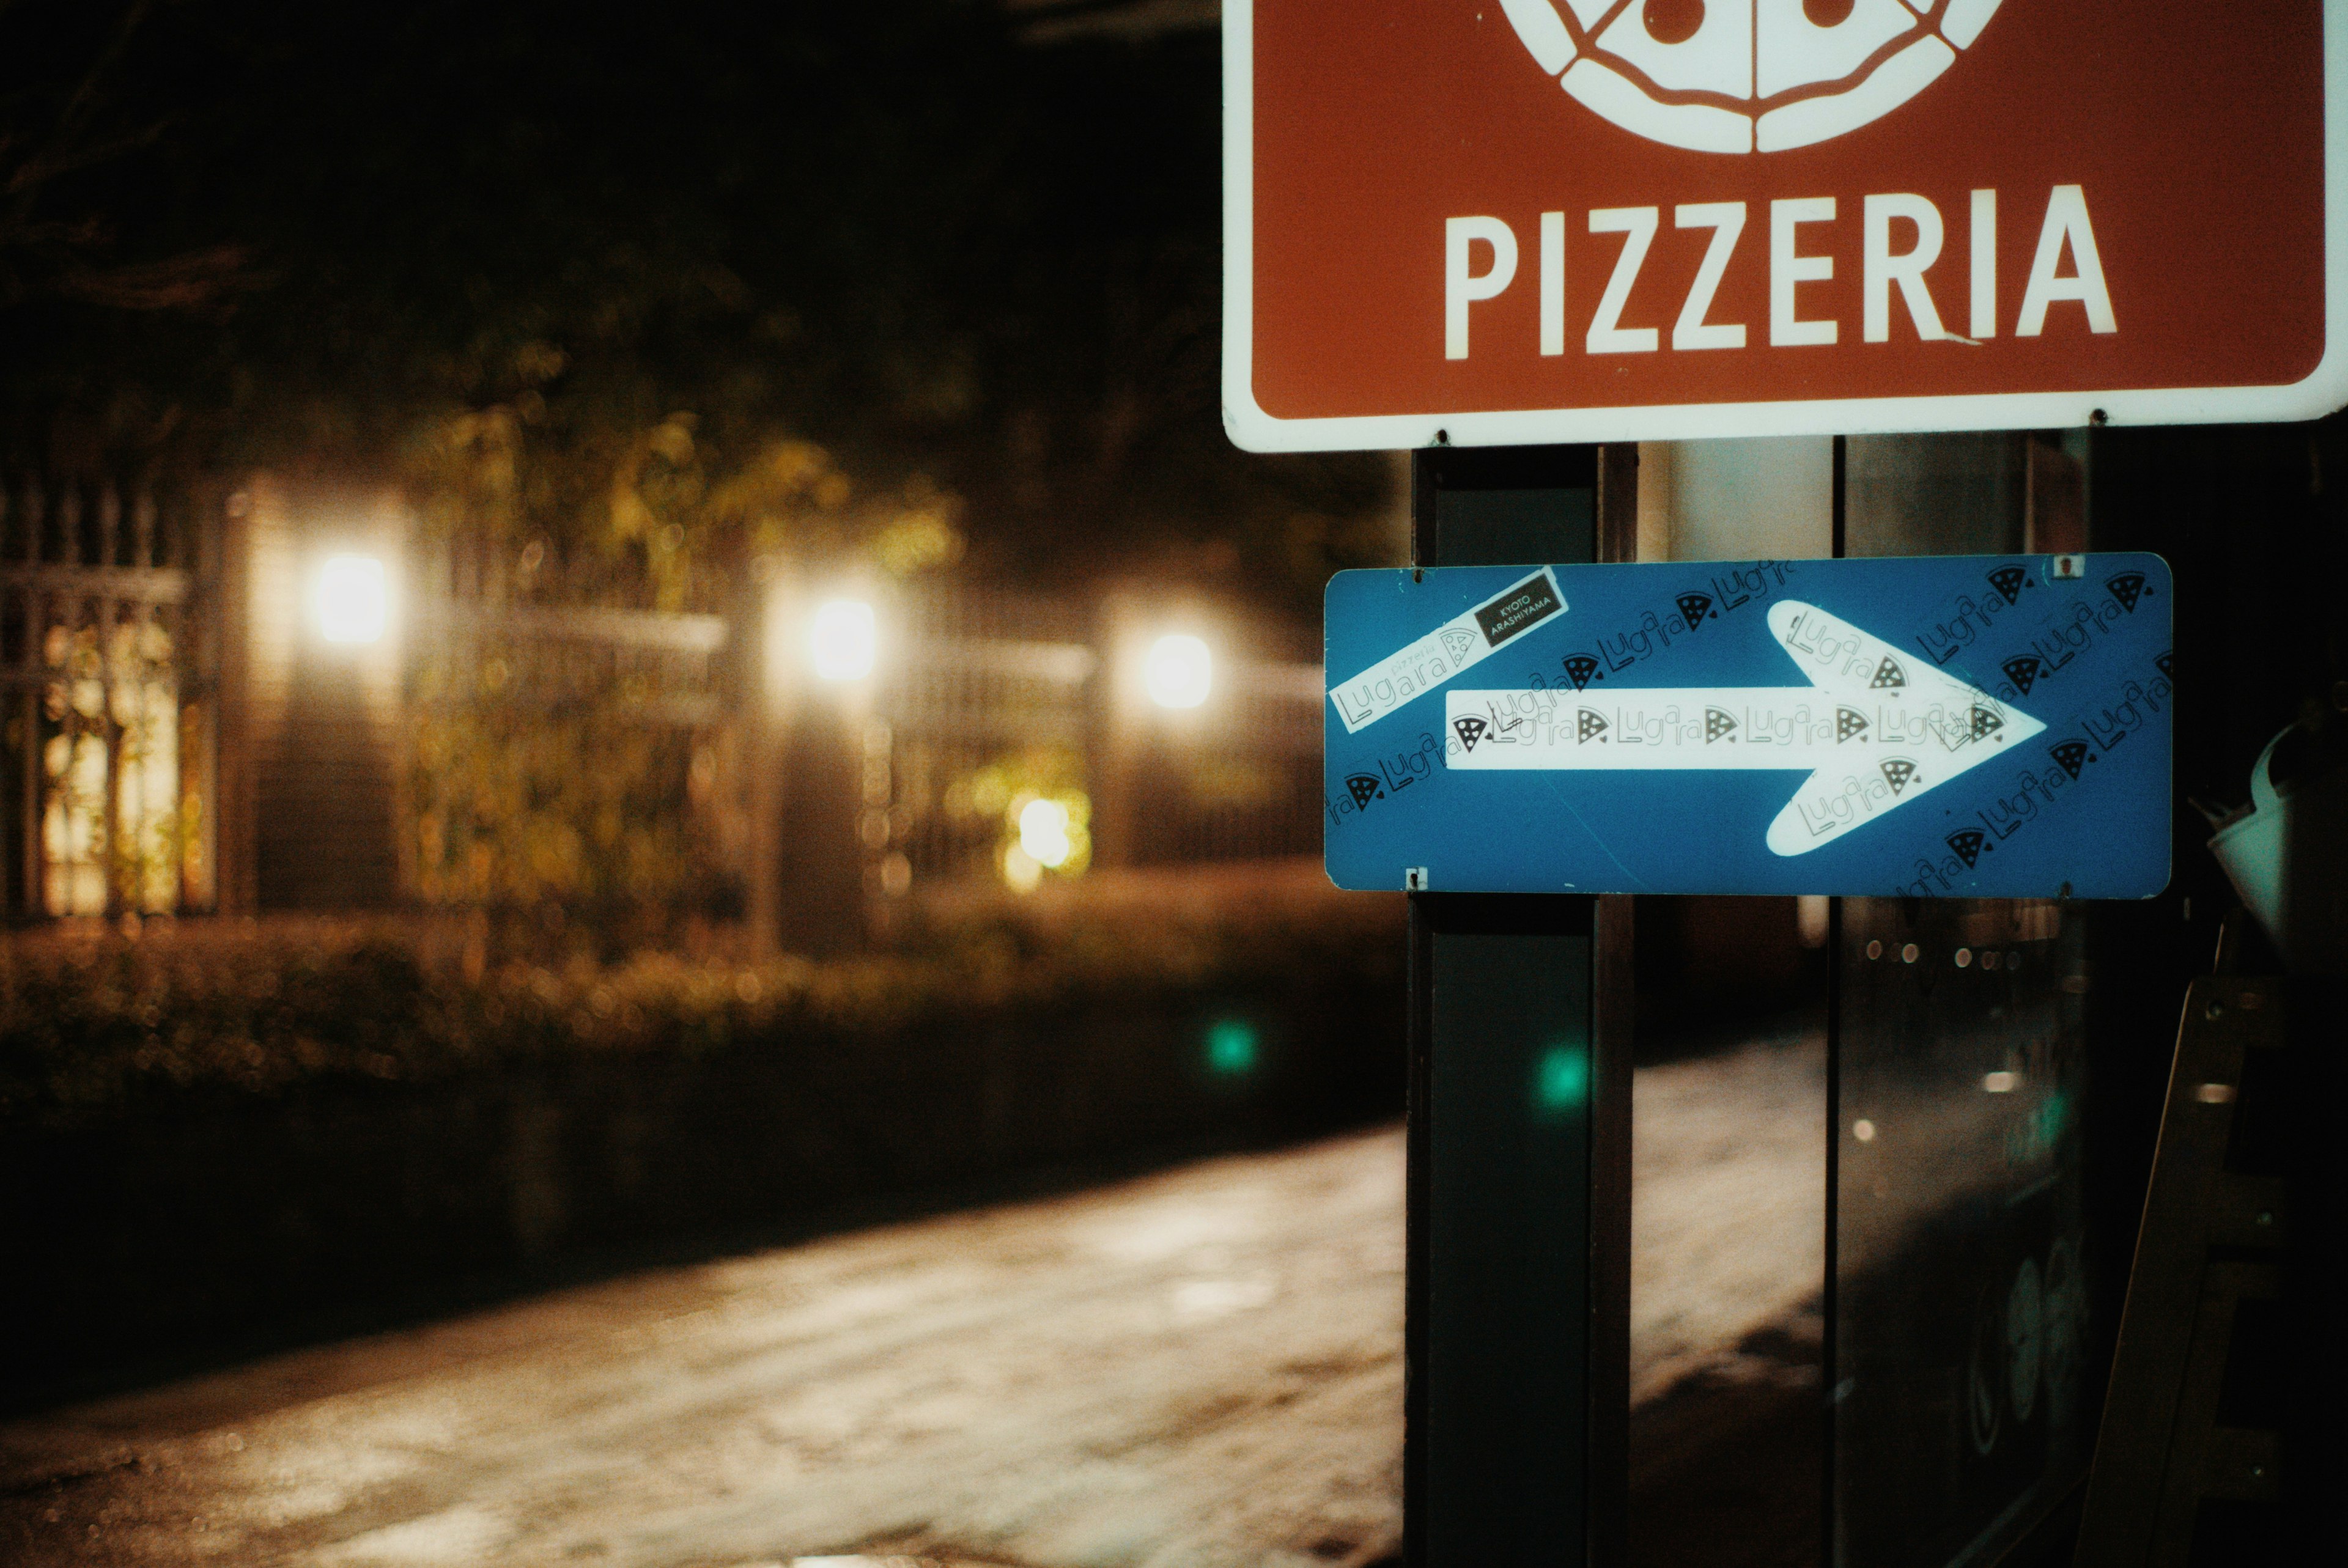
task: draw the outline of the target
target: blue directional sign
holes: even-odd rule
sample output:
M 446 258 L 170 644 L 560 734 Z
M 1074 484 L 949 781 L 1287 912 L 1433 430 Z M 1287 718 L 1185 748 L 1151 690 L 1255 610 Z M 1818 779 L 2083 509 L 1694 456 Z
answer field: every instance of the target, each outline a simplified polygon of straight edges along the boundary
M 1364 570 L 1338 574 L 1326 590 L 1324 839 L 1327 873 L 1343 888 L 1468 891 L 2147 897 L 2169 879 L 2172 697 L 2171 576 L 2157 556 L 2101 554 Z

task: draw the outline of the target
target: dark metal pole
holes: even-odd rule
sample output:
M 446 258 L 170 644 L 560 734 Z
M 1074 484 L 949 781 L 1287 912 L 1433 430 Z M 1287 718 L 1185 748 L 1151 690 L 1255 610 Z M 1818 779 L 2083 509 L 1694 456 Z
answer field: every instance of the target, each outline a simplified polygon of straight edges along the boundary
M 1593 1081 L 1591 1134 L 1589 1412 L 1591 1497 L 1587 1562 L 1594 1568 L 1619 1568 L 1629 1560 L 1628 1527 L 1634 989 L 1634 900 L 1629 894 L 1596 898 L 1592 1009 Z M 1628 563 L 1637 560 L 1639 447 L 1634 442 L 1599 446 L 1595 554 L 1600 562 Z
M 1411 897 L 1405 1523 L 1406 1561 L 1431 1568 L 1493 1563 L 1615 1568 L 1623 1562 L 1627 1478 L 1631 926 L 1629 900 L 1566 895 L 1460 895 L 1431 892 Z M 1635 536 L 1636 447 L 1570 447 L 1423 450 L 1414 457 L 1414 559 L 1421 566 L 1629 559 Z
M 1839 1462 L 1838 1419 L 1841 1391 L 1838 1365 L 1838 1227 L 1842 984 L 1844 933 L 1844 899 L 1832 896 L 1828 900 L 1826 1017 L 1824 1226 L 1820 1369 L 1823 1434 L 1819 1527 L 1821 1568 L 1835 1568 L 1838 1562 L 1838 1506 Z M 1836 436 L 1831 446 L 1830 555 L 1836 559 L 1845 557 L 1847 541 L 1847 440 Z

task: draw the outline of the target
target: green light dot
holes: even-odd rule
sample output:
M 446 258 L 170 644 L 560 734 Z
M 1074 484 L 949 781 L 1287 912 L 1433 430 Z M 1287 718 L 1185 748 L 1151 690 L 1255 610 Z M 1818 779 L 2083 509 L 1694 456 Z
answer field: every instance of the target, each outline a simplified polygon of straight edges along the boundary
M 1226 1019 L 1213 1022 L 1208 1032 L 1206 1052 L 1208 1067 L 1214 1074 L 1229 1077 L 1242 1075 L 1251 1071 L 1257 1061 L 1259 1039 L 1255 1025 L 1244 1020 Z
M 1532 1097 L 1535 1110 L 1549 1115 L 1578 1110 L 1586 1103 L 1590 1089 L 1591 1071 L 1587 1052 L 1576 1046 L 1556 1045 L 1546 1050 L 1537 1061 Z
M 2059 1090 L 2049 1095 L 2039 1113 L 2039 1136 L 2042 1146 L 2050 1148 L 2058 1142 L 2067 1129 L 2070 1122 L 2070 1098 Z

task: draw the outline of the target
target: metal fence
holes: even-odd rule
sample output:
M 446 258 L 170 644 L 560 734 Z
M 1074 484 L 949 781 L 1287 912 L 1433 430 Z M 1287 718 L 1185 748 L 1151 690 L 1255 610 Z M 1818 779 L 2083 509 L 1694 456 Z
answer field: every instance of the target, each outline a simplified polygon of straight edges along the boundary
M 158 911 L 213 901 L 217 622 L 211 516 L 191 495 L 100 476 L 59 481 L 17 474 L 0 477 L 0 816 L 5 822 L 5 909 L 14 917 Z
M 1146 649 L 1152 620 L 1147 609 L 1113 599 L 1104 603 L 1022 594 L 967 584 L 934 583 L 906 590 L 891 620 L 901 641 L 877 668 L 864 836 L 868 846 L 882 846 L 878 873 L 886 891 L 913 881 L 999 874 L 1024 796 L 1070 801 L 1095 864 L 1153 865 L 1307 853 L 1319 845 L 1321 707 L 1319 667 L 1219 649 L 1211 698 L 1195 715 L 1161 715 L 1136 698 L 1133 663 Z
M 924 585 L 899 596 L 887 623 L 895 645 L 876 663 L 873 717 L 866 736 L 865 807 L 859 830 L 881 892 L 900 892 L 913 881 L 992 873 L 1006 835 L 1009 813 L 1021 794 L 1089 793 L 1098 733 L 1097 682 L 1103 673 L 1091 616 L 1076 605 L 1033 596 L 949 585 Z
M 360 681 L 304 649 L 304 538 L 294 513 L 237 491 L 171 491 L 104 477 L 66 481 L 0 476 L 0 812 L 5 812 L 5 912 L 16 918 L 331 904 L 364 882 L 363 902 L 448 893 L 418 882 L 415 825 L 432 791 L 399 761 L 427 712 L 498 707 L 520 729 L 544 716 L 593 709 L 678 735 L 693 765 L 670 810 L 705 821 L 731 856 L 761 841 L 744 823 L 765 798 L 740 779 L 705 788 L 715 758 L 739 771 L 772 755 L 742 743 L 797 633 L 780 600 L 747 592 L 730 614 L 662 613 L 566 603 L 544 574 L 525 593 L 484 569 L 479 550 L 407 547 L 396 671 Z M 1217 649 L 1212 699 L 1194 713 L 1169 717 L 1136 700 L 1133 664 L 1155 620 L 1146 602 L 1034 594 L 960 579 L 900 583 L 881 604 L 880 656 L 860 696 L 860 791 L 851 835 L 869 890 L 884 897 L 933 882 L 1018 875 L 1019 811 L 1035 798 L 1064 805 L 1074 851 L 1057 875 L 1095 864 L 1157 865 L 1305 853 L 1318 845 L 1321 687 L 1317 666 L 1265 653 L 1240 622 Z
M 860 702 L 854 845 L 867 890 L 885 897 L 922 883 L 1004 876 L 1021 806 L 1035 797 L 1066 803 L 1078 851 L 1061 873 L 1095 864 L 1165 864 L 1310 853 L 1318 844 L 1321 682 L 1317 665 L 1220 651 L 1212 702 L 1183 723 L 1159 723 L 1120 693 L 1150 614 L 1128 603 L 1045 595 L 952 579 L 896 584 L 876 608 L 879 648 Z M 732 616 L 499 603 L 489 574 L 448 552 L 417 562 L 407 692 L 426 705 L 499 701 L 541 712 L 602 702 L 640 722 L 691 731 L 702 755 L 755 762 L 736 733 L 778 669 L 793 662 L 802 628 L 787 622 L 813 605 L 753 597 Z M 738 784 L 700 799 L 716 841 L 754 855 L 761 838 L 735 817 L 762 808 L 763 794 Z M 824 694 L 809 688 L 801 696 L 819 710 Z

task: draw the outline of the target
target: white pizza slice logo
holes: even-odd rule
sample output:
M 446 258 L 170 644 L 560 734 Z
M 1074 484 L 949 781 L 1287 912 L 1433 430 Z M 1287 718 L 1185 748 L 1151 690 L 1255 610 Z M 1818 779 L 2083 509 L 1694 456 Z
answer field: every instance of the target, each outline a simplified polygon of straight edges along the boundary
M 1771 152 L 1816 144 L 1867 125 L 1902 105 L 1937 79 L 1980 35 L 2002 0 L 1501 0 L 1502 9 L 1536 61 L 1581 104 L 1622 128 L 1656 142 L 1694 150 L 1725 153 Z

